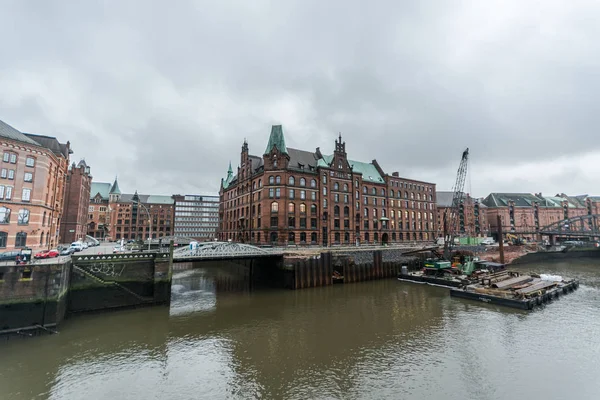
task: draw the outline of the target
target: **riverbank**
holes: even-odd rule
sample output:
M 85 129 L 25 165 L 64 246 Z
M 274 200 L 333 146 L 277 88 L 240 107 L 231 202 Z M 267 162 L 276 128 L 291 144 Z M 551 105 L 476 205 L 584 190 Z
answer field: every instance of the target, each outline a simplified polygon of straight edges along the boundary
M 596 248 L 586 249 L 577 248 L 566 251 L 540 251 L 538 245 L 526 245 L 524 246 L 506 246 L 504 249 L 504 263 L 514 265 L 541 262 L 549 260 L 564 260 L 582 258 L 600 258 L 600 249 Z M 500 255 L 498 249 L 476 254 L 482 259 L 494 262 L 500 262 Z

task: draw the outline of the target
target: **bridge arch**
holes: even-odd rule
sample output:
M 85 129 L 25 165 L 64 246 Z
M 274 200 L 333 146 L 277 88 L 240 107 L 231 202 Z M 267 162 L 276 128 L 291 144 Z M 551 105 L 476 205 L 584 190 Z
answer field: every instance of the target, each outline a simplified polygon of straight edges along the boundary
M 599 228 L 600 222 L 600 215 L 596 214 L 592 214 L 588 215 L 580 216 L 570 218 L 555 222 L 544 227 L 539 230 L 539 233 L 543 235 L 581 236 L 600 236 Z

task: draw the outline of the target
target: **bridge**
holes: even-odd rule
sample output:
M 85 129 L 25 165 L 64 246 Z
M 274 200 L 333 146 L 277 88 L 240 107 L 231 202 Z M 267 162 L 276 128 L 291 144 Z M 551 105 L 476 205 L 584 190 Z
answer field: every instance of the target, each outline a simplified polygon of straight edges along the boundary
M 578 216 L 552 223 L 537 230 L 529 230 L 507 231 L 505 233 L 518 235 L 527 234 L 549 236 L 550 238 L 563 237 L 580 238 L 585 237 L 589 238 L 600 237 L 600 215 L 596 214 L 591 215 Z
M 263 248 L 247 244 L 232 242 L 207 242 L 200 243 L 193 249 L 188 246 L 175 250 L 173 254 L 174 261 L 178 262 L 198 260 L 233 259 L 238 258 L 283 256 L 284 250 L 280 248 Z

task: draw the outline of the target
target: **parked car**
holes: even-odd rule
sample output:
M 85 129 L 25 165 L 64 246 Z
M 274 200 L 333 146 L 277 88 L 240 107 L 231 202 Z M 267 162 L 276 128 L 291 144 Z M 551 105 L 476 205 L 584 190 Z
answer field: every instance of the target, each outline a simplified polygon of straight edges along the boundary
M 495 243 L 494 239 L 490 237 L 485 237 L 481 242 L 482 245 L 493 245 Z
M 21 255 L 21 251 L 9 251 L 1 253 L 0 254 L 0 261 L 16 261 L 17 256 L 19 256 Z
M 75 252 L 79 252 L 83 250 L 83 247 L 81 242 L 73 242 L 70 247 L 74 249 Z
M 43 251 L 39 252 L 33 256 L 35 257 L 33 258 L 39 259 L 54 258 L 59 256 L 59 251 L 55 250 L 45 250 Z
M 73 247 L 66 247 L 68 248 L 64 248 L 60 251 L 60 255 L 63 256 L 67 256 L 72 254 L 76 251 L 75 250 Z

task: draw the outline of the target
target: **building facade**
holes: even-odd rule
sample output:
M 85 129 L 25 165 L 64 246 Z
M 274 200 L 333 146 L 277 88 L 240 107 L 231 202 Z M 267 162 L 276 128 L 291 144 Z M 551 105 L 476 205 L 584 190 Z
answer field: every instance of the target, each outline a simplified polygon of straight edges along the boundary
M 175 236 L 187 237 L 200 241 L 210 241 L 216 238 L 217 229 L 219 225 L 219 196 L 195 195 L 173 195 L 173 199 L 175 203 L 174 232 Z
M 488 236 L 490 227 L 487 220 L 487 206 L 483 203 L 482 199 L 474 198 L 468 194 L 464 194 L 462 202 L 459 206 L 458 211 L 456 230 L 456 235 L 460 236 L 475 237 L 484 237 Z M 437 205 L 437 237 L 444 237 L 444 224 L 446 223 L 449 229 L 450 219 L 454 192 L 444 191 L 438 191 L 436 195 Z
M 0 120 L 0 143 L 2 154 L 0 173 L 0 249 L 10 249 L 27 247 L 39 250 L 55 247 L 59 242 L 59 231 L 64 207 L 65 185 L 71 151 L 69 142 L 63 144 L 53 137 L 23 133 Z
M 282 127 L 278 125 L 272 127 L 267 146 L 262 156 L 250 155 L 248 144 L 245 140 L 241 148 L 240 164 L 235 175 L 230 165 L 227 177 L 221 181 L 218 239 L 261 244 L 287 245 L 319 244 L 324 246 L 344 244 L 376 244 L 393 242 L 433 240 L 436 232 L 436 193 L 434 184 L 401 177 L 397 172 L 386 174 L 376 160 L 366 163 L 349 159 L 341 136 L 335 141 L 334 150 L 331 154 L 323 154 L 318 147 L 314 152 L 287 148 Z
M 88 221 L 88 212 L 90 201 L 90 194 L 92 178 L 89 166 L 82 159 L 76 166 L 74 162 L 69 169 L 66 178 L 66 186 L 63 216 L 60 227 L 60 241 L 63 243 L 71 243 L 76 241 L 85 239 L 87 233 Z
M 540 193 L 533 194 L 525 193 L 491 193 L 483 202 L 487 207 L 487 216 L 492 234 L 498 232 L 498 216 L 500 216 L 503 232 L 525 237 L 537 239 L 537 232 L 550 225 L 574 217 L 597 214 L 600 209 L 595 197 L 581 196 L 570 196 L 563 194 L 552 196 L 544 196 Z
M 120 190 L 117 179 L 112 183 L 92 183 L 91 194 L 88 216 L 88 235 L 101 240 L 113 241 L 122 239 L 127 240 L 146 240 L 150 237 L 157 239 L 172 235 L 174 223 L 174 201 L 171 196 L 151 195 L 141 195 L 136 192 L 132 194 L 123 194 Z

